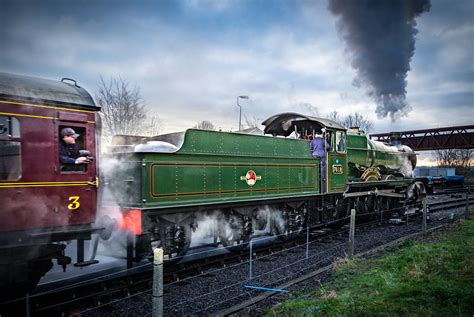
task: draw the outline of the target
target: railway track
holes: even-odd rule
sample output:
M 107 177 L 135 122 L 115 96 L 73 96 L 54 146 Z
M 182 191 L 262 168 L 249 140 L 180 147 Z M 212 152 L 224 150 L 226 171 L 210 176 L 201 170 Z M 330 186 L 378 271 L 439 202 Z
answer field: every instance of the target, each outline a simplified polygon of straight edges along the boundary
M 247 308 L 252 307 L 261 302 L 281 293 L 269 290 L 261 294 L 250 299 L 220 311 L 214 313 L 215 316 L 238 316 L 240 312 L 244 312 Z M 336 263 L 332 263 L 310 273 L 304 275 L 280 285 L 276 286 L 274 290 L 287 290 L 292 287 L 296 286 L 300 283 L 310 279 L 314 279 L 319 275 L 329 272 L 334 269 Z M 420 233 L 414 233 L 387 243 L 370 250 L 355 254 L 354 257 L 364 257 L 397 246 L 406 241 L 421 235 L 423 233 L 419 232 Z M 428 232 L 432 232 L 444 228 L 447 224 L 445 225 L 441 225 L 428 229 Z M 248 315 L 245 312 L 243 316 Z
M 32 316 L 62 316 L 73 315 L 78 312 L 86 312 L 90 309 L 102 306 L 107 303 L 112 303 L 149 293 L 152 287 L 152 264 L 147 264 L 133 270 L 99 278 L 32 295 L 33 296 L 5 304 L 0 305 L 1 316 L 16 316 L 28 313 Z M 173 266 L 165 266 L 164 279 L 166 285 L 186 284 L 187 280 L 200 275 L 207 276 L 214 270 L 222 270 L 232 266 L 247 262 L 250 256 L 247 249 L 229 254 L 221 254 L 208 257 L 203 261 L 185 263 Z M 290 252 L 306 243 L 306 236 L 295 240 L 275 243 L 258 247 L 254 251 L 252 255 L 256 261 L 260 260 L 280 252 Z M 337 242 L 346 240 L 344 228 L 338 231 L 319 228 L 312 231 L 310 237 L 311 243 L 318 240 L 322 243 L 329 243 L 326 238 Z M 442 201 L 436 201 L 429 204 L 430 213 L 446 211 L 466 206 L 466 198 L 462 196 Z M 254 296 L 249 302 L 242 301 L 224 310 L 217 310 L 212 313 L 218 312 L 223 315 L 244 310 L 247 304 L 273 296 L 272 292 Z M 332 263 L 308 273 L 307 278 L 323 273 L 332 268 Z M 305 279 L 303 275 L 296 279 L 283 283 L 278 286 L 284 289 L 296 284 Z M 393 242 L 385 243 L 383 248 L 406 238 L 401 238 Z M 474 203 L 474 197 L 470 196 L 470 204 Z M 361 256 L 366 254 L 369 250 L 358 254 Z

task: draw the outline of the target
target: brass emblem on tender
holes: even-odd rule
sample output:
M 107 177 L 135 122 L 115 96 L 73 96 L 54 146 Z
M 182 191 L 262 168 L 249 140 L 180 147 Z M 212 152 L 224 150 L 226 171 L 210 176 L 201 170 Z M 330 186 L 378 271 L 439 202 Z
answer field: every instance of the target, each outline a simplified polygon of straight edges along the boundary
M 342 166 L 343 165 L 332 165 L 332 170 L 333 174 L 341 174 L 343 173 Z
M 246 174 L 245 176 L 241 176 L 239 180 L 246 181 L 247 185 L 252 186 L 254 186 L 257 180 L 261 180 L 262 178 L 261 176 L 257 176 L 257 175 L 253 170 L 249 170 Z

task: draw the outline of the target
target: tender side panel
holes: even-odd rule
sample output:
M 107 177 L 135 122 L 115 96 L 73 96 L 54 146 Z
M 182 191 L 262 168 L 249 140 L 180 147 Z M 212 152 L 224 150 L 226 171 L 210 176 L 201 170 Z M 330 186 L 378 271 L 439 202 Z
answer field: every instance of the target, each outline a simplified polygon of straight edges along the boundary
M 249 200 L 264 199 L 314 194 L 319 192 L 318 161 L 313 159 L 306 160 L 241 157 L 219 157 L 204 155 L 176 155 L 156 154 L 147 156 L 145 186 L 146 206 L 168 207 L 192 204 L 207 204 L 223 202 L 235 202 Z
M 309 143 L 304 140 L 289 139 L 233 133 L 188 129 L 186 133 L 184 142 L 178 153 L 185 154 L 199 154 L 262 157 L 295 158 L 304 158 L 311 159 L 312 157 L 309 148 Z

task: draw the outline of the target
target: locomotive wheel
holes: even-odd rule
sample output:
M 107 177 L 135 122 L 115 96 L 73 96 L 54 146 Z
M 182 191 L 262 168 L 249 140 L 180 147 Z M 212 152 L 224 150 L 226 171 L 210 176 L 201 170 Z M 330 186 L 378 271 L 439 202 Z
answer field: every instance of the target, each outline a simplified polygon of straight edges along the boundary
M 345 223 L 344 218 L 348 216 L 350 213 L 350 209 L 349 202 L 344 200 L 342 197 L 338 197 L 335 201 L 334 206 L 334 210 L 333 217 L 332 221 L 336 221 L 328 226 L 332 229 L 337 229 L 341 228 L 344 224 Z
M 368 196 L 365 197 L 359 198 L 356 199 L 356 209 L 359 214 L 366 214 L 371 212 L 371 208 L 373 208 L 373 204 L 372 197 Z
M 187 252 L 189 248 L 192 241 L 192 231 L 191 227 L 189 223 L 185 223 L 180 226 L 184 228 L 185 241 L 184 245 L 180 248 L 179 254 L 180 256 L 184 256 Z
M 180 223 L 179 222 L 178 227 L 180 227 L 184 236 L 184 237 L 181 238 L 184 239 L 183 244 L 178 247 L 177 252 L 177 256 L 181 256 L 180 257 L 184 256 L 187 252 L 191 243 L 192 239 L 192 232 L 191 227 L 189 223 Z M 178 237 L 175 238 L 178 239 Z
M 377 181 L 381 179 L 381 175 L 379 169 L 376 167 L 368 167 L 364 172 L 361 177 L 361 180 L 366 182 L 371 181 Z
M 396 180 L 396 179 L 395 175 L 391 174 L 387 174 L 389 175 L 384 175 L 382 178 L 382 180 Z
M 161 245 L 165 251 L 170 261 L 173 257 L 177 261 L 184 256 L 187 252 L 191 243 L 192 239 L 192 231 L 189 223 L 185 222 L 179 223 L 174 223 L 163 221 L 161 224 L 160 229 Z
M 289 239 L 286 221 L 280 216 L 273 216 L 271 219 L 271 231 L 273 235 L 277 236 L 277 238 L 284 241 L 289 240 Z
M 273 229 L 274 235 L 276 235 L 278 239 L 282 240 L 283 241 L 288 241 L 293 239 L 297 237 L 302 231 L 302 227 L 301 229 L 290 231 L 292 230 L 286 230 L 286 228 L 282 228 L 282 227 L 276 224 L 272 227 Z
M 295 230 L 290 230 L 289 225 L 289 220 L 281 214 L 274 214 L 271 218 L 271 230 L 273 234 L 277 236 L 277 238 L 283 241 L 287 241 L 296 238 L 302 232 L 304 227 L 303 223 Z M 298 211 L 294 211 L 301 217 L 305 216 Z
M 236 249 L 236 247 L 239 247 L 241 243 L 241 236 L 238 229 L 228 229 L 220 227 L 218 236 L 223 246 L 226 248 Z
M 232 214 L 223 217 L 219 222 L 218 236 L 223 246 L 231 251 L 241 250 L 247 247 L 247 243 L 250 239 L 252 234 L 252 222 L 246 221 L 240 216 L 236 214 Z M 249 234 L 244 234 L 245 231 Z

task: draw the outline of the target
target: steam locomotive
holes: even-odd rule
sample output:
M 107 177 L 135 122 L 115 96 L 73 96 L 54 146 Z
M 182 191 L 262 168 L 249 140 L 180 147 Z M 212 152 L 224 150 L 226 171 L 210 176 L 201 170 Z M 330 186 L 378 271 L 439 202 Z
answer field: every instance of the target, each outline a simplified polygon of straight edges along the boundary
M 90 95 L 73 80 L 64 78 L 59 82 L 4 73 L 0 73 L 0 217 L 0 296 L 29 292 L 51 267 L 53 259 L 65 267 L 73 261 L 65 255 L 66 241 L 77 240 L 77 255 L 74 265 L 81 266 L 95 263 L 94 259 L 84 261 L 84 242 L 96 234 L 107 240 L 116 224 L 107 217 L 97 217 L 97 208 L 119 210 L 119 227 L 129 232 L 127 255 L 129 262 L 149 256 L 153 247 L 163 247 L 169 259 L 186 254 L 200 219 L 211 216 L 220 224 L 214 233 L 216 241 L 227 247 L 242 248 L 258 229 L 285 239 L 293 236 L 309 225 L 336 226 L 341 224 L 351 208 L 355 207 L 361 212 L 375 212 L 389 209 L 401 213 L 417 207 L 424 192 L 423 186 L 410 177 L 408 170 L 416 165 L 416 156 L 410 148 L 398 145 L 393 146 L 370 140 L 359 131 L 348 131 L 334 121 L 292 113 L 285 113 L 273 116 L 263 122 L 265 135 L 256 135 L 189 129 L 184 132 L 149 137 L 116 135 L 107 158 L 106 169 L 99 174 L 99 159 L 77 169 L 64 168 L 59 161 L 59 132 L 65 127 L 71 127 L 80 134 L 79 147 L 89 149 L 91 157 L 97 157 L 100 126 L 99 109 Z M 302 137 L 321 133 L 328 142 L 325 175 L 321 175 L 321 159 L 311 157 L 308 142 Z M 102 194 L 105 188 L 111 195 Z
M 254 135 L 189 129 L 184 132 L 167 134 L 151 137 L 129 136 L 115 136 L 109 158 L 113 159 L 113 173 L 106 178 L 114 198 L 110 205 L 116 204 L 132 226 L 135 236 L 133 257 L 137 259 L 149 256 L 153 247 L 162 247 L 169 258 L 182 256 L 186 253 L 201 219 L 212 218 L 217 221 L 214 239 L 226 247 L 235 248 L 245 246 L 257 230 L 286 239 L 299 233 L 307 226 L 340 226 L 353 207 L 363 213 L 374 213 L 389 209 L 399 214 L 417 211 L 425 191 L 422 183 L 416 182 L 411 176 L 411 171 L 416 165 L 416 155 L 410 148 L 403 145 L 390 145 L 370 140 L 359 131 L 349 131 L 334 121 L 292 113 L 282 113 L 264 121 L 264 135 Z M 328 141 L 326 169 L 321 169 L 321 158 L 312 158 L 306 136 L 320 134 Z

